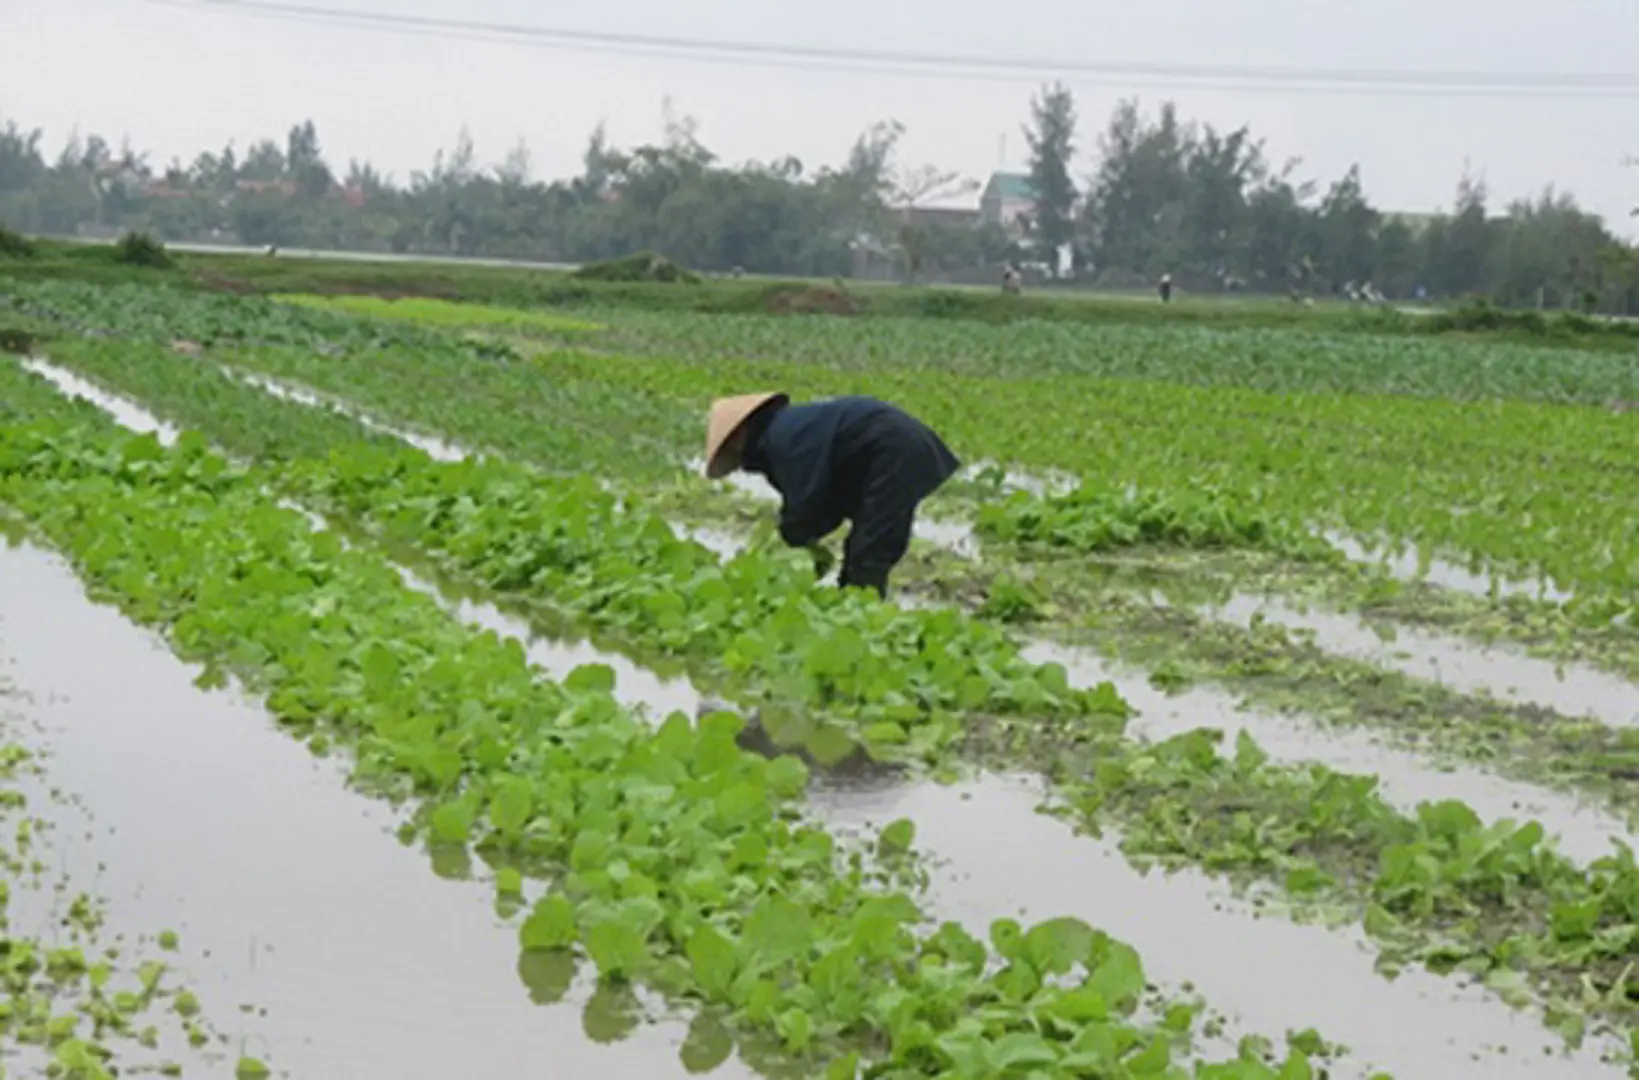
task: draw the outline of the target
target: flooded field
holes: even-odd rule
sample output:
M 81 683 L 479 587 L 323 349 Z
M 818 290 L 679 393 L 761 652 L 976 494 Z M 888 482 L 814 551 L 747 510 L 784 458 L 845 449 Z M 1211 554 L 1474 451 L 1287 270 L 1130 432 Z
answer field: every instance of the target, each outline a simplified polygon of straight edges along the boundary
M 347 791 L 342 763 L 320 760 L 276 728 L 262 707 L 231 692 L 204 692 L 192 683 L 197 674 L 110 608 L 93 605 L 61 561 L 27 545 L 0 549 L 0 669 L 17 694 L 5 703 L 40 732 L 51 782 L 77 797 L 58 829 L 53 851 L 73 882 L 105 899 L 117 927 L 173 928 L 184 945 L 176 962 L 237 1054 L 241 1044 L 292 1078 L 378 1078 L 466 1074 L 477 1067 L 528 1076 L 546 1059 L 564 1076 L 689 1075 L 679 1057 L 688 1024 L 664 1019 L 665 1009 L 599 994 L 587 974 L 519 960 L 516 927 L 499 915 L 482 869 L 462 860 L 440 861 L 393 838 L 398 821 L 388 807 Z M 720 1075 L 752 1075 L 730 1065 Z
M 1639 923 L 1627 796 L 1639 687 L 1564 641 L 1565 662 L 1541 660 L 1503 630 L 1495 642 L 1249 590 L 1190 601 L 1020 546 L 981 543 L 970 521 L 974 493 L 1045 515 L 1093 462 L 1014 423 L 1053 406 L 1001 378 L 963 403 L 1027 440 L 1032 468 L 954 418 L 952 438 L 974 447 L 963 491 L 917 521 L 919 597 L 877 600 L 833 587 L 771 547 L 747 547 L 747 522 L 780 500 L 760 479 L 732 476 L 734 501 L 704 487 L 694 449 L 665 426 L 695 394 L 666 364 L 537 348 L 523 355 L 407 319 L 360 341 L 292 310 L 249 314 L 230 351 L 211 340 L 217 301 L 172 299 L 176 337 L 204 343 L 185 355 L 84 296 L 82 319 L 114 325 L 107 342 L 66 341 L 0 371 L 8 408 L 45 426 L 0 423 L 0 505 L 14 537 L 0 552 L 0 715 L 40 765 L 21 782 L 40 824 L 35 871 L 14 863 L 10 927 L 57 949 L 62 896 L 93 894 L 106 940 L 166 953 L 164 974 L 198 998 L 197 1024 L 166 988 L 151 1051 L 194 1074 L 368 1079 L 410 1076 L 1153 1076 L 1226 1080 L 1621 1077 L 1631 1069 L 1627 999 Z M 1290 556 L 1289 504 L 1201 502 L 1190 486 L 1161 526 L 1092 503 L 1043 519 L 1062 551 L 1251 546 L 1270 561 Z M 1497 603 L 1522 588 L 1412 557 L 1393 572 Z M 1618 575 L 1571 572 L 1547 554 L 1558 575 L 1621 616 Z M 64 1034 L 0 1051 L 14 1071 L 79 1051 Z M 1451 550 L 1492 541 L 1433 512 L 1414 526 Z M 1397 712 L 1351 726 L 1339 714 L 1383 708 L 1390 675 Z M 64 397 L 89 399 L 107 419 L 59 416 Z M 1339 463 L 1336 476 L 1367 489 L 1382 478 Z M 1497 534 L 1498 564 L 1532 554 Z M 1512 768 L 1552 746 L 1555 767 Z M 1533 589 L 1536 601 L 1564 605 L 1572 591 Z M 1378 554 L 1321 533 L 1361 563 Z M 1424 720 L 1449 742 L 1404 737 Z

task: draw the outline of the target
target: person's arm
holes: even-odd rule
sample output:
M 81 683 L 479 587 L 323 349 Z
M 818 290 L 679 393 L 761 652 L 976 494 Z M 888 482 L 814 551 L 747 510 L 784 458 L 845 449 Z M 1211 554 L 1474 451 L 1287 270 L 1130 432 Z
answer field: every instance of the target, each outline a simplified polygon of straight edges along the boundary
M 782 505 L 779 529 L 782 539 L 791 547 L 807 547 L 819 541 L 840 527 L 845 516 L 833 506 L 819 505 L 808 505 L 787 500 Z M 811 504 L 819 500 L 808 500 Z

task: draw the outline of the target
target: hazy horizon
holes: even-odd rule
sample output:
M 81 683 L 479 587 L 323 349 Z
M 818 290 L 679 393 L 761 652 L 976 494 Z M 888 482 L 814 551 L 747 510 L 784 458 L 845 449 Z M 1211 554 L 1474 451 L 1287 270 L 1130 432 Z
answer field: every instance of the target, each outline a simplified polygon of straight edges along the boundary
M 811 169 L 841 162 L 856 135 L 879 119 L 905 123 L 902 165 L 936 164 L 981 181 L 996 167 L 1023 170 L 1028 152 L 1020 130 L 1041 80 L 871 74 L 711 63 L 681 58 L 605 55 L 266 18 L 231 11 L 130 0 L 0 0 L 0 119 L 43 130 L 52 158 L 76 128 L 148 152 L 153 166 L 269 136 L 281 142 L 290 125 L 312 118 L 333 169 L 364 158 L 402 183 L 469 128 L 482 164 L 497 164 L 520 138 L 528 142 L 537 180 L 574 174 L 591 131 L 602 121 L 613 145 L 628 146 L 660 138 L 663 100 L 699 122 L 699 139 L 729 164 L 795 155 Z M 1001 9 L 906 0 L 894 7 L 838 0 L 821 13 L 736 0 L 702 0 L 685 11 L 653 0 L 618 0 L 585 14 L 538 11 L 522 0 L 336 0 L 335 7 L 351 10 L 787 45 L 1180 64 L 1265 65 L 1326 69 L 1623 72 L 1639 54 L 1639 21 L 1628 0 L 1567 0 L 1550 8 L 1516 1 L 1450 0 L 1438 10 L 1406 0 L 1383 0 L 1371 10 L 1332 11 L 1318 24 L 1297 0 L 1241 0 L 1202 11 L 1136 10 L 1097 0 L 1045 0 L 1017 21 L 998 18 Z M 1275 163 L 1301 156 L 1300 175 L 1326 185 L 1358 161 L 1372 203 L 1390 213 L 1448 209 L 1464 167 L 1487 181 L 1494 210 L 1551 186 L 1572 194 L 1622 236 L 1636 236 L 1639 172 L 1622 161 L 1639 150 L 1630 119 L 1637 97 L 1450 98 L 1394 94 L 1167 87 L 1067 78 L 1080 107 L 1077 180 L 1095 169 L 1097 141 L 1117 100 L 1138 96 L 1148 112 L 1173 99 L 1183 117 L 1228 129 L 1247 124 Z

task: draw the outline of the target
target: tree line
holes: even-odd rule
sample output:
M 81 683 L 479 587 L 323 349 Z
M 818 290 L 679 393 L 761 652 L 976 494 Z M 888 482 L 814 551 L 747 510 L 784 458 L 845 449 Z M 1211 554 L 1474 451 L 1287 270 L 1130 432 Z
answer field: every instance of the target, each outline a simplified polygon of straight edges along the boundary
M 1119 104 L 1098 139 L 1092 172 L 1078 178 L 1078 118 L 1069 90 L 1049 85 L 1033 99 L 1026 130 L 1033 209 L 1011 226 L 927 211 L 927 205 L 975 191 L 979 181 L 901 159 L 902 125 L 880 122 L 858 136 L 841 165 L 811 169 L 795 157 L 737 164 L 723 161 L 697 139 L 695 122 L 667 111 L 662 139 L 627 150 L 611 146 L 601 127 L 589 137 L 576 175 L 547 181 L 534 177 L 527 145 L 516 145 L 497 166 L 481 166 L 469 135 L 401 183 L 359 159 L 340 167 L 324 152 L 312 121 L 295 124 L 282 141 L 265 139 L 155 166 L 149 155 L 94 135 L 72 137 L 54 157 L 45 152 L 42 133 L 8 122 L 0 132 L 0 221 L 17 230 L 55 236 L 148 231 L 166 240 L 587 262 L 651 249 L 700 270 L 831 277 L 885 272 L 909 279 L 998 281 L 1005 263 L 1071 264 L 1076 280 L 1108 287 L 1147 287 L 1165 273 L 1187 291 L 1239 290 L 1324 295 L 1357 289 L 1389 297 L 1482 295 L 1512 304 L 1639 311 L 1639 269 L 1633 252 L 1569 195 L 1551 190 L 1495 210 L 1482 180 L 1463 177 L 1451 212 L 1414 218 L 1385 212 L 1369 202 L 1358 166 L 1326 185 L 1305 176 L 1297 159 L 1275 163 L 1247 127 L 1226 131 L 1184 120 L 1170 102 L 1148 116 L 1135 100 Z
M 1450 212 L 1422 215 L 1386 212 L 1370 203 L 1358 164 L 1327 185 L 1302 175 L 1300 158 L 1275 162 L 1247 126 L 1228 131 L 1183 120 L 1170 102 L 1148 117 L 1134 100 L 1119 103 L 1097 142 L 1097 166 L 1079 187 L 1071 175 L 1078 148 L 1076 106 L 1069 90 L 1052 85 L 1035 97 L 1026 131 L 1031 149 L 1029 176 L 1038 203 L 1026 231 L 1039 259 L 1065 248 L 1072 252 L 1079 273 L 1113 285 L 1140 284 L 1168 273 L 1185 288 L 1336 293 L 1352 289 L 1403 298 L 1416 295 L 1483 296 L 1508 304 L 1632 311 L 1639 302 L 1639 271 L 1634 252 L 1568 194 L 1551 188 L 1495 209 L 1484 181 L 1466 174 L 1459 180 Z

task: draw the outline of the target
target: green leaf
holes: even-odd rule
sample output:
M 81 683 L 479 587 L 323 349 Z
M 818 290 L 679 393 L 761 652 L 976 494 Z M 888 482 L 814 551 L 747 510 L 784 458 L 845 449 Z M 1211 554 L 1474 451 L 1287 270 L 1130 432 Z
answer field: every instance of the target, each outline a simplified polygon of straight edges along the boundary
M 648 959 L 647 944 L 643 935 L 631 925 L 621 921 L 609 921 L 590 926 L 585 933 L 585 945 L 587 953 L 602 975 L 608 978 L 627 978 L 644 967 Z
M 800 1009 L 793 1008 L 783 1013 L 777 1018 L 776 1026 L 783 1040 L 787 1052 L 799 1053 L 807 1049 L 813 1037 L 813 1022 L 808 1013 Z
M 907 853 L 914 843 L 915 833 L 914 824 L 908 819 L 901 818 L 882 828 L 878 844 L 878 851 L 884 855 L 897 855 Z
M 578 939 L 574 907 L 566 897 L 558 893 L 552 893 L 542 898 L 520 928 L 520 943 L 525 950 L 547 950 L 568 948 Z
M 565 688 L 576 693 L 608 694 L 613 692 L 616 684 L 616 675 L 613 668 L 607 664 L 595 663 L 580 665 L 570 672 L 563 682 Z
M 1290 1054 L 1277 1075 L 1277 1080 L 1314 1080 L 1314 1071 L 1308 1058 L 1301 1051 L 1294 1049 Z
M 497 894 L 506 897 L 516 897 L 521 896 L 523 889 L 523 878 L 521 873 L 513 867 L 502 867 L 495 872 L 495 883 Z
M 1127 1068 L 1134 1077 L 1160 1076 L 1166 1071 L 1171 1062 L 1170 1046 L 1165 1038 L 1155 1038 L 1139 1053 L 1128 1058 L 1125 1063 Z
M 500 780 L 489 805 L 489 813 L 492 825 L 505 836 L 514 837 L 520 834 L 531 818 L 534 806 L 534 796 L 531 784 L 521 777 L 507 776 Z
M 1535 1001 L 1535 996 L 1525 975 L 1521 972 L 1505 968 L 1496 968 L 1486 974 L 1484 980 L 1486 986 L 1506 1003 L 1515 1008 L 1524 1008 L 1529 1006 Z
M 470 838 L 474 819 L 471 809 L 462 802 L 450 802 L 436 808 L 430 817 L 430 832 L 432 841 L 436 844 L 457 846 L 466 844 Z
M 1004 1073 L 1010 1070 L 1051 1065 L 1058 1061 L 1061 1052 L 1039 1035 L 1025 1032 L 1014 1032 L 990 1044 L 986 1054 L 992 1071 Z
M 860 1063 L 860 1054 L 856 1051 L 834 1059 L 827 1067 L 824 1076 L 824 1080 L 857 1080 Z
M 1137 1002 L 1144 989 L 1144 974 L 1139 956 L 1131 946 L 1111 941 L 1107 956 L 1093 970 L 1086 983 L 1087 987 L 1100 995 L 1114 1008 L 1125 1010 Z
M 1088 960 L 1096 934 L 1090 926 L 1078 919 L 1065 917 L 1049 920 L 1035 926 L 1024 937 L 1024 955 L 1036 970 L 1047 975 L 1067 974 L 1077 964 Z
M 718 1000 L 726 1000 L 739 967 L 739 959 L 734 946 L 726 937 L 709 925 L 703 925 L 690 936 L 686 949 L 694 978 L 707 995 Z
M 765 971 L 804 954 L 809 950 L 814 937 L 812 920 L 807 910 L 778 895 L 766 896 L 755 905 L 744 926 L 742 944 L 748 961 L 759 971 Z

